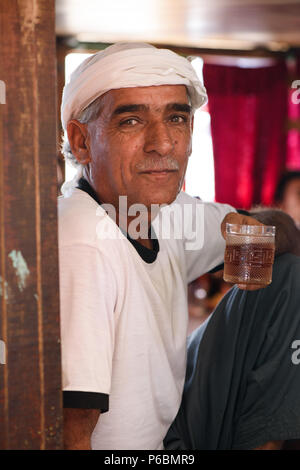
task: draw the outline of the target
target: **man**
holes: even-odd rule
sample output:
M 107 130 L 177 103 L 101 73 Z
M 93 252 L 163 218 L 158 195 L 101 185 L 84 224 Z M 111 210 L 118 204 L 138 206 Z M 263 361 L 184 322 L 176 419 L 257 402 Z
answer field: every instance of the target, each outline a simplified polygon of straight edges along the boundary
M 300 228 L 300 171 L 285 172 L 278 183 L 275 194 L 275 201 L 277 205 L 280 209 L 284 211 L 291 216 L 294 220 L 298 228 Z
M 179 408 L 184 381 L 186 360 L 186 335 L 188 319 L 187 298 L 187 284 L 223 261 L 224 249 L 223 233 L 226 221 L 245 223 L 258 223 L 250 217 L 238 214 L 229 205 L 207 204 L 180 193 L 190 153 L 194 110 L 206 102 L 206 93 L 189 61 L 167 50 L 160 50 L 145 44 L 116 44 L 89 58 L 74 72 L 64 90 L 62 106 L 62 121 L 68 137 L 66 154 L 79 167 L 77 176 L 72 183 L 76 188 L 64 187 L 65 197 L 59 199 L 59 230 L 62 366 L 63 374 L 65 447 L 87 449 L 100 449 L 162 449 L 164 437 Z M 180 237 L 163 235 L 165 223 L 159 224 L 161 214 L 169 215 L 170 229 L 182 233 Z M 161 211 L 150 212 L 154 205 L 166 205 Z M 137 225 L 134 207 L 137 203 L 139 214 Z M 197 231 L 193 229 L 191 221 L 196 221 Z M 125 198 L 128 209 L 123 207 Z
M 208 320 L 189 336 L 186 380 L 180 410 L 165 439 L 166 449 L 214 450 L 247 449 L 274 449 L 300 448 L 300 291 L 299 287 L 300 271 L 300 234 L 293 221 L 287 214 L 278 213 L 279 223 L 284 224 L 288 233 L 287 247 L 290 252 L 277 257 L 274 264 L 272 283 L 265 289 L 249 292 L 243 292 L 235 287 L 227 293 Z M 274 217 L 271 211 L 264 211 L 259 214 L 266 223 Z

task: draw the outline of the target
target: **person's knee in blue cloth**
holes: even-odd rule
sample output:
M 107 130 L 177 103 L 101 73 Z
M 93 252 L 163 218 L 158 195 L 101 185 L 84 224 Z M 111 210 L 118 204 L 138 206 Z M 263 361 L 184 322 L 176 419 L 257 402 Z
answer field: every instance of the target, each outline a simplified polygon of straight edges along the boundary
M 190 335 L 188 341 L 188 359 L 185 386 L 181 405 L 176 418 L 169 430 L 164 442 L 166 449 L 231 449 L 282 448 L 286 441 L 300 439 L 300 263 L 299 232 L 295 232 L 292 224 L 289 233 L 291 240 L 291 252 L 276 257 L 273 270 L 273 281 L 267 288 L 250 292 L 240 290 L 235 286 L 224 297 L 208 320 Z M 289 217 L 284 223 L 292 223 Z

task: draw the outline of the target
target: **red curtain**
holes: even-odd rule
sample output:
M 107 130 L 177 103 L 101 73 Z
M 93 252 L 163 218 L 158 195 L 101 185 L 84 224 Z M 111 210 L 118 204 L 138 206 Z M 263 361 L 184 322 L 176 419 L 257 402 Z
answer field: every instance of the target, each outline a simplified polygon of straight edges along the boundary
M 296 170 L 300 170 L 300 104 L 299 100 L 300 96 L 299 86 L 300 76 L 300 55 L 299 53 L 294 58 L 294 60 L 289 65 L 290 72 L 289 87 L 288 112 L 289 124 L 296 124 L 290 128 L 287 138 L 287 154 L 286 169 L 291 171 Z M 296 87 L 292 87 L 293 82 L 297 80 Z
M 285 166 L 286 154 L 287 83 L 287 68 L 283 61 L 270 66 L 261 68 L 244 68 L 219 65 L 205 64 L 203 72 L 205 85 L 208 93 L 215 166 L 215 177 L 216 201 L 229 203 L 236 207 L 246 209 L 256 204 L 271 205 L 277 181 Z

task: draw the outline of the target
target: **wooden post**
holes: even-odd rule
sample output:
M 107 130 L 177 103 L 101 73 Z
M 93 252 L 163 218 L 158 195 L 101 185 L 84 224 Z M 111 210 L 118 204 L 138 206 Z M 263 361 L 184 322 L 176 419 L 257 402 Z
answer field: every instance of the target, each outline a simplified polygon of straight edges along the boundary
M 65 59 L 70 50 L 70 47 L 66 46 L 63 41 L 58 38 L 57 37 L 56 44 L 57 73 L 57 140 L 57 163 L 58 185 L 58 195 L 61 195 L 60 188 L 65 179 L 65 161 L 60 147 L 61 145 L 61 138 L 63 131 L 61 123 L 60 113 L 61 107 L 62 95 L 65 82 Z
M 0 449 L 59 449 L 62 445 L 62 417 L 58 278 L 56 186 L 56 114 L 55 13 L 54 0 L 1 0 L 0 7 L 0 277 Z M 4 344 L 6 351 L 5 365 L 3 356 Z

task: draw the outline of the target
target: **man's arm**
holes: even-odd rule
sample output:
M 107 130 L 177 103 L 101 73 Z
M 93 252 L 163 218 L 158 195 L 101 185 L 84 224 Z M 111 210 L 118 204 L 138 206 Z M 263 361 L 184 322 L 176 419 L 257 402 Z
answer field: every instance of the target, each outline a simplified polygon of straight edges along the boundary
M 66 449 L 90 449 L 90 438 L 100 413 L 108 412 L 113 350 L 114 346 L 114 328 L 115 324 L 114 307 L 116 300 L 116 285 L 112 270 L 106 257 L 96 248 L 82 244 L 66 246 L 60 249 L 60 288 L 62 363 L 62 380 L 65 436 L 64 443 Z M 98 294 L 103 291 L 105 295 Z
M 64 450 L 91 450 L 91 446 L 90 442 L 92 433 L 96 425 L 100 415 L 100 410 L 86 409 L 64 408 L 63 412 L 64 426 Z

